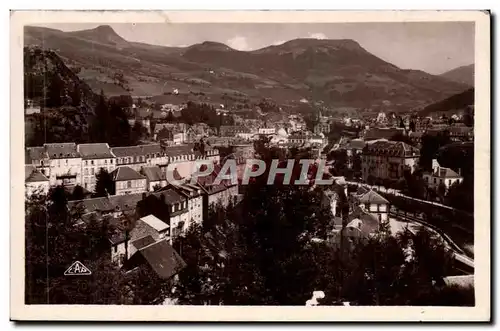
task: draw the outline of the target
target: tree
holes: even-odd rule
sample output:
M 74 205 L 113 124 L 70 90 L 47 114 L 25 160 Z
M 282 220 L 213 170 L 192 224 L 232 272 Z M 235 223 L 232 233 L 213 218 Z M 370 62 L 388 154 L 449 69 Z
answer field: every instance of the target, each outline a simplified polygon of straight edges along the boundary
M 353 173 L 355 178 L 361 178 L 362 174 L 362 159 L 360 154 L 355 152 L 353 156 L 352 157 L 352 165 Z
M 65 93 L 64 87 L 64 83 L 58 73 L 54 73 L 50 78 L 50 81 L 47 87 L 47 97 L 45 105 L 48 107 L 52 107 L 54 108 L 59 107 L 63 105 L 63 100 Z
M 442 202 L 444 202 L 444 198 L 446 194 L 447 189 L 445 184 L 441 182 L 438 186 L 437 189 L 437 194 Z
M 109 195 L 114 195 L 115 193 L 115 185 L 110 174 L 108 173 L 106 169 L 102 168 L 101 168 L 99 172 L 96 175 L 96 181 L 94 197 L 105 197 Z
M 439 149 L 444 146 L 451 143 L 451 140 L 449 136 L 449 132 L 445 130 L 436 136 L 426 134 L 422 136 L 422 145 L 420 151 L 420 157 L 419 164 L 424 170 L 429 171 L 432 169 L 432 159 L 436 158 L 436 154 Z
M 108 240 L 108 231 L 106 222 L 100 223 L 94 220 L 87 225 L 81 225 L 82 211 L 79 206 L 69 209 L 67 203 L 68 195 L 63 187 L 59 186 L 50 190 L 48 196 L 39 196 L 35 195 L 26 200 L 26 216 L 25 221 L 26 231 L 25 272 L 26 282 L 25 300 L 27 304 L 122 304 L 122 291 L 121 280 L 124 276 L 110 264 Z M 64 276 L 64 271 L 76 261 L 81 261 L 92 271 L 92 275 L 78 278 Z
M 80 185 L 76 185 L 74 189 L 73 190 L 71 197 L 71 200 L 81 200 L 85 198 L 85 193 L 84 189 Z
M 73 85 L 73 89 L 72 89 L 70 94 L 71 102 L 72 106 L 77 107 L 81 106 L 81 92 L 78 85 L 76 83 Z

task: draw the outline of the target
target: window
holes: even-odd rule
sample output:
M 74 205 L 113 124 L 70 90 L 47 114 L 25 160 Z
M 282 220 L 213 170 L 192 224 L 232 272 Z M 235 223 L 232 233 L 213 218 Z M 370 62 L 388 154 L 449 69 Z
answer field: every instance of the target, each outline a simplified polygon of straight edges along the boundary
M 91 168 L 91 175 L 92 175 L 96 174 L 94 172 L 94 168 Z
M 132 186 L 132 182 L 131 181 L 127 181 L 127 188 L 131 188 Z
M 104 160 L 104 164 L 107 164 L 107 160 Z
M 88 161 L 85 161 L 85 166 L 89 165 L 88 164 Z
M 88 170 L 86 167 L 84 170 L 84 175 L 88 175 Z
M 114 253 L 117 253 L 117 246 L 113 246 L 113 249 Z
M 435 177 L 434 179 L 434 183 L 435 185 L 437 181 Z
M 113 164 L 113 160 L 111 158 L 110 163 L 111 164 Z
M 92 165 L 94 165 L 94 161 L 92 159 L 91 164 Z

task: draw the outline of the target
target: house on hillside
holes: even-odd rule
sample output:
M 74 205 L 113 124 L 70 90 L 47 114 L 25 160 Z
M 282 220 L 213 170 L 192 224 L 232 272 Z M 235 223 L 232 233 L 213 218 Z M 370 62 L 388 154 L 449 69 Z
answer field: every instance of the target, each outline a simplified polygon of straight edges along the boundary
M 449 168 L 440 166 L 439 162 L 435 158 L 432 161 L 432 172 L 427 172 L 423 174 L 423 178 L 429 187 L 433 188 L 437 188 L 442 183 L 447 189 L 456 182 L 460 183 L 463 181 L 463 177 L 458 173 L 453 170 Z

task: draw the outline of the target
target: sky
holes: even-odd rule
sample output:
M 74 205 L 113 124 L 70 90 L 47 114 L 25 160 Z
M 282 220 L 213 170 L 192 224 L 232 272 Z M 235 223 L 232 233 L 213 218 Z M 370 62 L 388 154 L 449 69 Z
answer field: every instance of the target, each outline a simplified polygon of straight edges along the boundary
M 214 41 L 224 43 L 235 49 L 246 51 L 279 44 L 297 38 L 336 39 L 353 39 L 369 52 L 401 68 L 422 70 L 432 74 L 439 74 L 457 67 L 474 63 L 474 22 L 416 22 L 408 23 L 398 22 L 396 23 L 236 23 L 164 23 L 127 23 L 109 24 L 116 32 L 126 40 L 166 46 L 187 46 L 205 41 Z M 44 26 L 67 31 L 72 31 L 95 28 L 100 24 L 53 24 Z

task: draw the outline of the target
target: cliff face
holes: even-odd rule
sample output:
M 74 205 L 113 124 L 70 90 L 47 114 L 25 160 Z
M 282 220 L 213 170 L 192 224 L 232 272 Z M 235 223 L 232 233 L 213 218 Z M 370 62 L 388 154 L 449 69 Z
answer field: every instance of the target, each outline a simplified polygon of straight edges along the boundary
M 67 106 L 71 106 L 79 108 L 83 114 L 88 114 L 92 113 L 97 100 L 97 96 L 86 83 L 79 79 L 76 73 L 67 67 L 64 62 L 55 52 L 38 48 L 33 48 L 25 47 L 24 52 L 24 95 L 25 99 L 30 99 L 43 107 L 56 108 Z

